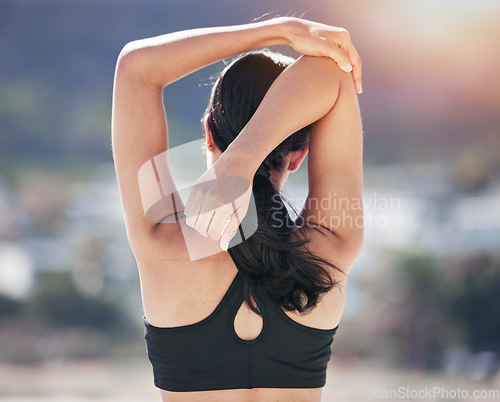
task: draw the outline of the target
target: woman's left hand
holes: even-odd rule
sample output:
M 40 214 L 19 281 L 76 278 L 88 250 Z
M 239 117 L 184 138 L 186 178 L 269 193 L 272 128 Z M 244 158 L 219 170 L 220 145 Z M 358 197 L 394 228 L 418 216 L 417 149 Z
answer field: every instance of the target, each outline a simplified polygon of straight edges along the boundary
M 284 19 L 288 24 L 290 45 L 298 52 L 304 55 L 326 57 L 333 59 L 343 71 L 347 72 L 352 74 L 357 93 L 362 94 L 362 65 L 361 60 L 356 50 L 351 41 L 349 32 L 344 28 L 332 26 L 299 18 L 285 17 Z
M 236 172 L 226 164 L 216 163 L 205 172 L 194 184 L 187 200 L 184 212 L 186 219 L 186 224 L 196 230 L 202 235 L 219 242 L 221 249 L 226 251 L 230 242 L 237 233 L 239 227 L 248 210 L 252 192 L 252 183 L 251 176 L 246 173 L 242 175 Z

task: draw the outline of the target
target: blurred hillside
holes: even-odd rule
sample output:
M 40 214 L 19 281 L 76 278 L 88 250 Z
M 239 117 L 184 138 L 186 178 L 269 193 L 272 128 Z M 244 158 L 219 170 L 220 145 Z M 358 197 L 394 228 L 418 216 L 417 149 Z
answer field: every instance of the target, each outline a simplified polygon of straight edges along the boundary
M 0 168 L 5 173 L 40 165 L 54 168 L 63 164 L 72 170 L 89 162 L 110 161 L 109 121 L 114 64 L 121 47 L 130 40 L 195 27 L 244 23 L 273 10 L 279 15 L 306 13 L 307 18 L 347 27 L 364 61 L 364 93 L 360 98 L 365 126 L 367 162 L 440 159 L 448 162 L 459 157 L 473 160 L 478 154 L 498 164 L 500 113 L 500 80 L 497 75 L 500 65 L 500 53 L 491 50 L 500 48 L 499 5 L 495 1 L 425 2 L 418 6 L 393 1 L 370 3 L 359 1 L 345 2 L 282 0 L 268 4 L 264 2 L 128 0 L 72 2 L 49 0 L 45 2 L 5 0 L 0 5 Z M 168 88 L 166 98 L 171 127 L 171 145 L 180 144 L 200 137 L 199 119 L 206 101 L 211 75 L 222 68 L 215 66 L 192 76 Z

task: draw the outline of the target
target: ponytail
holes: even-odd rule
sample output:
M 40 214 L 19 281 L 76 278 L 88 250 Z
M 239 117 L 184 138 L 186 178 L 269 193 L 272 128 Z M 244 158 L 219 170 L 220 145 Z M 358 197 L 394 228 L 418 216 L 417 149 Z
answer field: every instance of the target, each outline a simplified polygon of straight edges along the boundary
M 302 312 L 307 311 L 315 307 L 321 295 L 332 289 L 337 284 L 332 279 L 324 264 L 336 269 L 334 265 L 310 253 L 304 246 L 310 240 L 306 238 L 294 241 L 292 237 L 295 230 L 301 230 L 290 217 L 283 197 L 264 175 L 256 174 L 253 183 L 253 192 L 257 210 L 258 224 L 256 232 L 249 238 L 232 247 L 230 243 L 228 250 L 244 278 L 244 296 L 247 303 L 254 312 L 259 313 L 260 308 L 271 305 L 282 306 L 285 310 Z M 240 226 L 245 225 L 245 217 Z
M 244 278 L 244 296 L 247 303 L 254 312 L 260 314 L 259 309 L 271 305 L 280 306 L 289 311 L 305 312 L 315 307 L 322 295 L 338 284 L 332 278 L 327 267 L 342 272 L 335 265 L 311 253 L 306 245 L 310 241 L 303 226 L 290 218 L 287 206 L 295 212 L 293 208 L 275 188 L 270 179 L 272 169 L 278 170 L 282 168 L 283 157 L 289 153 L 304 149 L 309 140 L 309 127 L 306 127 L 290 136 L 271 152 L 258 169 L 253 180 L 253 192 L 257 214 L 257 230 L 252 236 L 237 244 L 229 244 L 228 250 Z M 271 84 L 293 59 L 267 51 L 247 53 L 235 60 L 224 70 L 213 88 L 206 114 L 207 128 L 211 131 L 214 142 L 218 149 L 223 153 L 253 115 Z M 250 219 L 247 214 L 239 227 L 245 227 L 245 220 Z

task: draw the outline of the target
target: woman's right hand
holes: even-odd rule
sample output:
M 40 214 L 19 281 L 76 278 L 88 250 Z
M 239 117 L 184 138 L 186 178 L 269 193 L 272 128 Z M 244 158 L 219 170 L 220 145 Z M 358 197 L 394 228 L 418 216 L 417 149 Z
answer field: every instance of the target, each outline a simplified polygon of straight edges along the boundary
M 352 73 L 357 93 L 362 93 L 361 60 L 351 41 L 348 31 L 343 28 L 331 26 L 303 19 L 286 17 L 285 24 L 289 27 L 288 32 L 289 45 L 301 54 L 309 56 L 329 57 L 333 59 L 343 71 Z
M 239 164 L 227 159 L 227 154 L 223 153 L 221 157 L 194 183 L 185 206 L 184 214 L 186 218 L 186 224 L 194 229 L 203 236 L 208 237 L 219 243 L 222 250 L 227 251 L 230 242 L 235 237 L 244 218 L 248 212 L 251 199 L 253 195 L 252 190 L 253 171 L 246 166 Z M 257 222 L 256 212 L 253 208 L 250 212 L 252 216 L 249 224 L 241 228 L 245 238 L 250 237 L 256 229 L 251 222 Z

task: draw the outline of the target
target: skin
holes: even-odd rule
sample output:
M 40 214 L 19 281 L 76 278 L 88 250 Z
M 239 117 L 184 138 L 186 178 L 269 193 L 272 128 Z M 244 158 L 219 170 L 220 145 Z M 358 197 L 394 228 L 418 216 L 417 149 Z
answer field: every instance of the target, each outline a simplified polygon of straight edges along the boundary
M 270 180 L 274 187 L 279 191 L 284 185 L 289 176 L 290 173 L 297 171 L 307 155 L 309 148 L 309 143 L 302 151 L 291 152 L 283 157 L 283 166 L 281 170 L 272 169 Z M 207 152 L 207 170 L 211 168 L 217 161 L 222 154 L 213 141 L 212 134 L 205 124 L 205 148 Z
M 132 42 L 126 45 L 118 58 L 113 92 L 112 147 L 128 238 L 139 268 L 145 317 L 150 324 L 160 327 L 172 327 L 193 324 L 210 315 L 226 292 L 237 271 L 223 244 L 231 237 L 236 218 L 221 232 L 228 217 L 235 216 L 234 211 L 223 205 L 207 220 L 194 208 L 221 201 L 217 181 L 191 192 L 186 207 L 178 197 L 176 203 L 166 204 L 160 215 L 167 216 L 178 211 L 180 219 L 170 224 L 159 224 L 146 218 L 145 209 L 151 188 L 141 171 L 147 162 L 168 150 L 168 128 L 162 97 L 163 88 L 186 75 L 214 62 L 246 51 L 279 44 L 289 45 L 304 55 L 284 71 L 275 81 L 251 120 L 223 154 L 217 149 L 208 130 L 205 137 L 207 152 L 207 176 L 219 178 L 228 175 L 237 175 L 251 182 L 256 170 L 268 153 L 290 134 L 313 122 L 309 146 L 305 150 L 287 154 L 281 170 L 272 172 L 271 179 L 275 188 L 281 188 L 291 172 L 296 171 L 309 151 L 308 168 L 309 195 L 301 216 L 312 223 L 319 223 L 322 219 L 347 218 L 354 220 L 362 216 L 360 208 L 338 208 L 307 201 L 329 198 L 332 202 L 338 198 L 359 199 L 362 195 L 362 129 L 356 93 L 361 91 L 361 63 L 346 31 L 342 29 L 295 18 L 279 18 L 268 21 L 232 27 L 209 28 L 180 32 Z M 340 281 L 339 287 L 326 294 L 315 309 L 306 315 L 287 311 L 288 316 L 300 324 L 321 329 L 332 329 L 339 323 L 343 309 L 347 276 L 361 248 L 364 228 L 359 225 L 331 225 L 321 233 L 306 227 L 310 240 L 309 249 L 342 269 L 345 275 L 331 274 Z M 322 389 L 263 389 L 175 393 L 161 390 L 163 401 L 320 401 Z M 243 339 L 255 339 L 262 327 L 262 320 L 243 303 L 235 319 L 235 332 Z M 156 163 L 156 174 L 165 179 L 167 193 L 177 192 L 166 163 Z M 193 245 L 211 252 L 208 257 L 193 260 L 187 250 Z M 248 206 L 248 199 L 241 196 L 236 206 L 241 218 Z

